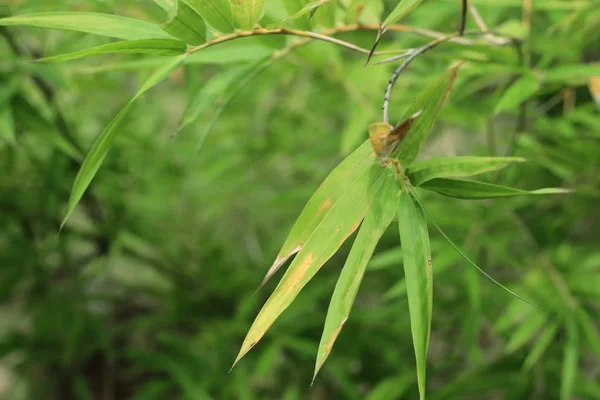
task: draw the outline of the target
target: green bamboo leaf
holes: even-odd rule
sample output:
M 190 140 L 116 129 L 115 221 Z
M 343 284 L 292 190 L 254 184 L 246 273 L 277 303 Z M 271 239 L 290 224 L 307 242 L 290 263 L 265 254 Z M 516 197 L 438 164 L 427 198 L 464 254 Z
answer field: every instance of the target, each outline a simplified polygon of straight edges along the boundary
M 559 321 L 553 321 L 550 326 L 546 327 L 536 340 L 524 363 L 525 370 L 529 370 L 536 364 L 546 351 L 554 339 L 560 325 Z
M 286 18 L 282 23 L 285 23 L 299 18 L 309 13 L 314 10 L 320 6 L 329 2 L 331 0 L 315 0 L 317 1 L 312 1 L 308 3 L 303 7 L 292 15 Z
M 177 0 L 174 8 L 168 13 L 167 22 L 161 25 L 162 29 L 187 44 L 194 45 L 200 45 L 206 41 L 206 25 L 202 17 L 193 9 L 182 0 Z
M 427 222 L 424 214 L 406 185 L 400 193 L 398 205 L 398 216 L 400 239 L 403 252 L 403 260 L 414 350 L 416 359 L 418 385 L 421 399 L 425 399 L 426 387 L 426 362 L 430 336 L 433 299 L 433 291 L 432 284 L 433 280 L 431 255 Z
M 263 16 L 266 0 L 229 0 L 234 23 L 235 27 L 242 30 L 249 30 L 253 29 Z
M 332 209 L 363 174 L 375 161 L 375 157 L 369 141 L 367 141 L 337 166 L 329 175 L 313 195 L 304 208 L 291 230 L 276 258 L 263 280 L 262 285 L 293 255 L 300 251 L 309 237 L 330 213 Z
M 525 319 L 512 334 L 510 340 L 505 349 L 506 353 L 511 353 L 517 350 L 526 344 L 547 321 L 547 315 L 539 311 L 533 313 L 530 318 Z
M 429 135 L 438 116 L 442 106 L 447 98 L 451 90 L 461 65 L 457 65 L 441 76 L 433 80 L 417 97 L 417 98 L 407 110 L 404 116 L 401 120 L 405 120 L 416 113 L 422 111 L 420 115 L 411 126 L 404 139 L 393 154 L 393 157 L 399 159 L 403 166 L 408 166 L 413 162 Z
M 588 314 L 583 308 L 577 308 L 576 315 L 578 322 L 585 337 L 592 350 L 598 359 L 600 361 L 600 333 L 598 330 L 598 328 Z
M 525 162 L 526 159 L 518 157 L 482 157 L 464 156 L 462 157 L 443 157 L 422 161 L 416 162 L 410 165 L 406 172 L 413 186 L 418 186 L 430 180 L 437 178 L 462 177 L 471 176 L 502 169 L 512 163 L 519 162 Z
M 574 387 L 574 382 L 577 375 L 579 355 L 579 333 L 578 326 L 573 315 L 568 315 L 566 321 L 566 342 L 564 348 L 564 353 L 561 377 L 560 400 L 568 400 L 572 399 Z
M 483 182 L 457 179 L 441 178 L 437 178 L 424 183 L 420 187 L 443 195 L 449 197 L 463 199 L 488 199 L 529 195 L 565 194 L 572 191 L 568 189 L 558 188 L 546 188 L 530 191 L 507 187 Z
M 359 226 L 378 192 L 393 178 L 380 165 L 372 163 L 368 169 L 363 172 L 343 194 L 337 202 L 331 206 L 331 210 L 308 238 L 302 249 L 286 272 L 280 282 L 259 313 L 244 340 L 234 365 L 259 341 L 272 324 L 291 303 L 302 289 L 344 242 Z
M 0 107 L 0 138 L 5 142 L 11 144 L 15 144 L 16 142 L 15 127 L 13 114 L 11 108 L 6 106 L 2 106 L 4 107 Z
M 330 303 L 318 351 L 313 381 L 330 353 L 334 343 L 348 318 L 366 268 L 378 242 L 396 214 L 397 188 L 394 180 L 390 179 L 376 195 L 367 213 L 338 280 Z
M 188 0 L 188 2 L 206 21 L 211 27 L 220 32 L 228 33 L 233 31 L 234 27 L 232 14 L 229 0 Z
M 183 55 L 170 60 L 154 72 L 145 82 L 136 94 L 108 125 L 102 133 L 96 140 L 86 157 L 77 175 L 73 185 L 66 213 L 61 225 L 62 228 L 72 213 L 100 167 L 117 135 L 119 125 L 137 98 L 169 76 L 171 72 L 183 64 L 186 55 Z
M 383 29 L 397 22 L 410 13 L 419 6 L 422 0 L 400 0 L 400 1 L 393 10 L 384 21 L 382 25 Z
M 146 54 L 160 56 L 175 56 L 185 53 L 186 49 L 185 44 L 177 40 L 165 39 L 147 39 L 143 40 L 126 41 L 111 43 L 90 48 L 75 52 L 48 57 L 36 60 L 39 63 L 44 63 L 63 62 L 86 57 L 105 54 Z
M 164 10 L 168 12 L 174 7 L 175 3 L 176 0 L 153 0 L 155 4 L 156 4 Z
M 540 82 L 534 75 L 524 75 L 508 87 L 497 104 L 494 113 L 498 114 L 505 111 L 509 111 L 517 108 L 522 103 L 537 92 L 540 87 Z
M 100 13 L 76 12 L 46 12 L 9 17 L 0 19 L 0 26 L 29 26 L 55 29 L 70 30 L 126 40 L 158 39 L 173 38 L 168 34 L 161 30 L 159 26 L 143 21 L 120 16 Z

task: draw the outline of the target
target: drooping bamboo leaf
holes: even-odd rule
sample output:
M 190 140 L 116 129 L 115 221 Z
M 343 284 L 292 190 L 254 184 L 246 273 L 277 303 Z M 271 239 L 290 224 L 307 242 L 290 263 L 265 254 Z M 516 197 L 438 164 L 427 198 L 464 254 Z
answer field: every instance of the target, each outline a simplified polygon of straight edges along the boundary
M 403 166 L 408 166 L 413 162 L 430 133 L 437 118 L 440 110 L 444 102 L 448 96 L 459 71 L 460 65 L 457 65 L 436 79 L 425 88 L 417 97 L 417 98 L 407 110 L 404 116 L 401 120 L 406 120 L 409 116 L 413 115 L 421 110 L 421 114 L 415 121 L 410 128 L 404 139 L 391 157 L 399 159 Z
M 387 184 L 389 179 L 394 179 L 381 166 L 371 163 L 369 167 L 360 174 L 331 207 L 330 211 L 309 236 L 298 255 L 287 270 L 280 282 L 259 313 L 246 336 L 236 359 L 234 365 L 259 341 L 272 324 L 291 303 L 302 289 L 321 267 L 337 250 L 350 235 L 357 229 L 381 187 Z
M 507 353 L 511 353 L 517 350 L 526 344 L 547 321 L 547 315 L 537 310 L 530 317 L 526 319 L 519 325 L 517 329 L 512 332 L 511 337 L 507 345 L 505 350 Z
M 77 175 L 72 188 L 68 206 L 61 227 L 65 224 L 97 172 L 101 165 L 117 135 L 119 125 L 137 98 L 163 80 L 174 70 L 183 64 L 186 55 L 182 55 L 167 62 L 153 73 L 145 82 L 136 94 L 109 124 L 97 139 L 85 159 Z
M 509 87 L 505 92 L 497 104 L 494 113 L 498 114 L 505 111 L 509 111 L 517 108 L 522 103 L 537 92 L 540 87 L 540 82 L 534 75 L 524 75 L 512 84 Z
M 324 328 L 319 347 L 313 380 L 326 360 L 343 326 L 348 318 L 355 298 L 368 263 L 379 240 L 391 222 L 396 213 L 398 188 L 393 179 L 389 179 L 376 195 L 367 213 L 338 280 L 328 310 Z
M 329 175 L 313 195 L 306 205 L 296 221 L 275 260 L 263 280 L 262 285 L 293 255 L 300 251 L 313 231 L 318 227 L 329 214 L 333 208 L 360 176 L 376 161 L 369 142 L 367 141 L 337 166 Z
M 253 29 L 263 16 L 266 0 L 229 0 L 234 23 L 235 27 L 242 30 L 249 30 Z
M 174 56 L 183 54 L 186 50 L 185 44 L 177 40 L 165 39 L 148 39 L 142 40 L 127 41 L 111 43 L 90 48 L 75 52 L 48 57 L 36 60 L 39 63 L 44 63 L 63 62 L 91 56 L 106 54 L 146 54 L 158 56 Z
M 486 157 L 460 156 L 458 157 L 441 157 L 428 160 L 415 162 L 409 166 L 406 172 L 413 186 L 419 186 L 426 182 L 436 178 L 465 177 L 472 176 L 488 172 L 499 170 L 513 163 L 526 161 L 526 159 L 519 157 Z
M 560 400 L 568 400 L 572 399 L 574 387 L 574 382 L 577 375 L 579 355 L 579 329 L 574 315 L 568 315 L 565 321 L 566 335 L 566 342 L 564 348 L 564 353 L 561 377 Z
M 0 108 L 0 136 L 1 140 L 10 144 L 14 144 L 16 141 L 14 119 L 12 111 L 10 107 L 4 106 Z
M 543 331 L 537 338 L 535 342 L 524 363 L 524 368 L 527 370 L 532 368 L 539 360 L 543 355 L 550 345 L 554 339 L 560 325 L 558 321 L 552 321 Z
M 433 300 L 433 281 L 431 253 L 426 219 L 421 209 L 407 186 L 403 186 L 399 197 L 398 208 L 398 216 L 400 239 L 403 252 L 403 259 L 412 335 L 416 359 L 418 385 L 421 399 L 425 399 L 426 387 L 426 363 L 430 336 Z
M 202 17 L 193 9 L 182 0 L 177 0 L 174 8 L 169 12 L 167 22 L 161 25 L 162 29 L 187 44 L 194 45 L 198 45 L 204 43 L 206 40 L 206 25 Z
M 263 71 L 276 61 L 276 57 L 269 56 L 252 63 L 241 70 L 239 77 L 241 79 L 235 79 L 231 82 L 232 84 L 228 87 L 223 100 L 219 103 L 212 116 L 205 128 L 201 133 L 195 150 L 198 151 L 202 148 L 205 140 L 215 127 L 221 115 L 236 96 L 255 78 Z
M 115 15 L 98 13 L 80 12 L 46 12 L 9 17 L 0 19 L 0 26 L 29 26 L 55 29 L 70 30 L 126 40 L 159 39 L 172 38 L 169 34 L 163 31 L 157 25 L 143 21 Z
M 315 0 L 317 1 L 312 1 L 308 3 L 298 11 L 296 12 L 292 15 L 286 18 L 283 22 L 284 23 L 294 20 L 303 16 L 311 12 L 320 6 L 329 2 L 331 0 Z
M 420 187 L 443 195 L 449 197 L 463 199 L 488 199 L 529 195 L 565 194 L 572 191 L 568 189 L 558 188 L 546 188 L 530 191 L 513 188 L 482 182 L 458 179 L 442 178 L 436 178 L 424 183 Z
M 205 19 L 207 23 L 215 29 L 220 32 L 228 33 L 233 31 L 234 27 L 233 19 L 229 0 L 188 0 L 188 3 Z
M 488 279 L 501 288 L 515 297 L 532 306 L 538 308 L 536 305 L 517 294 L 503 285 L 487 273 L 462 252 L 458 246 L 449 238 L 437 223 L 433 219 L 430 214 L 413 191 L 413 195 L 416 201 L 419 205 L 428 219 L 445 239 L 457 253 L 465 259 L 469 264 L 475 268 Z M 517 311 L 520 308 L 516 307 Z
M 400 0 L 394 9 L 383 22 L 382 26 L 385 31 L 388 26 L 397 22 L 410 13 L 419 6 L 422 0 Z
M 577 320 L 586 339 L 589 345 L 596 356 L 599 361 L 600 359 L 600 333 L 598 330 L 598 328 L 588 314 L 583 308 L 578 308 L 576 312 Z

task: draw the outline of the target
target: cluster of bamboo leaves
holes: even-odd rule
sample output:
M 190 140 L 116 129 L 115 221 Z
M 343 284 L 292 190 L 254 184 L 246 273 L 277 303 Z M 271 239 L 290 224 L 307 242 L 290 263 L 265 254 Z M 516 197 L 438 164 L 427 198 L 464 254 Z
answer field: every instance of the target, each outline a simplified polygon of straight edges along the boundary
M 564 192 L 558 189 L 524 190 L 471 180 L 457 179 L 497 170 L 525 160 L 519 157 L 453 157 L 414 161 L 431 131 L 458 72 L 456 67 L 441 75 L 424 89 L 404 114 L 409 115 L 420 109 L 425 110 L 395 155 L 406 172 L 406 180 L 377 163 L 368 142 L 362 145 L 337 167 L 313 196 L 298 219 L 268 275 L 272 275 L 294 253 L 299 253 L 256 319 L 242 346 L 238 359 L 254 346 L 274 321 L 292 302 L 299 292 L 354 231 L 358 232 L 332 297 L 317 357 L 316 373 L 330 353 L 333 344 L 348 316 L 367 265 L 380 238 L 397 215 L 402 247 L 405 278 L 403 282 L 408 299 L 419 390 L 424 398 L 426 361 L 430 338 L 433 298 L 432 266 L 436 267 L 436 259 L 431 257 L 426 213 L 414 187 L 460 199 L 485 199 Z M 125 40 L 65 55 L 50 57 L 43 61 L 65 61 L 92 55 L 115 53 L 136 53 L 170 57 L 154 70 L 135 96 L 113 120 L 99 137 L 85 159 L 74 185 L 65 222 L 80 200 L 105 158 L 129 109 L 139 97 L 193 57 L 189 49 L 235 29 L 250 30 L 262 19 L 264 4 L 243 1 L 241 6 L 220 2 L 180 2 L 174 4 L 159 2 L 168 13 L 167 22 L 160 26 L 116 16 L 80 13 L 50 13 L 19 16 L 0 20 L 2 25 L 24 25 L 76 30 Z M 564 284 L 570 289 L 561 297 L 561 305 L 568 304 L 562 314 L 542 312 L 517 299 L 497 325 L 500 331 L 507 330 L 529 315 L 513 334 L 507 351 L 515 351 L 531 339 L 532 332 L 543 330 L 525 363 L 529 368 L 536 363 L 564 324 L 567 340 L 562 378 L 561 397 L 568 399 L 573 390 L 578 358 L 579 337 L 584 334 L 597 354 L 599 349 L 597 332 L 593 321 L 570 292 L 589 293 L 595 291 L 587 279 L 583 284 L 574 278 Z M 512 110 L 547 86 L 586 79 L 591 74 L 584 65 L 579 72 L 555 70 L 542 73 L 522 71 L 520 77 L 502 92 L 494 113 Z M 192 124 L 218 94 L 234 85 L 243 85 L 243 78 L 262 69 L 271 58 L 267 56 L 241 67 L 228 70 L 214 78 L 190 104 L 177 131 Z M 544 309 L 555 310 L 557 298 L 551 289 L 544 295 L 544 285 L 551 287 L 556 284 L 542 270 L 533 272 L 520 289 Z M 384 24 L 391 24 L 418 6 L 420 2 L 401 2 Z M 524 134 L 520 139 L 523 147 L 540 154 L 542 144 Z M 322 2 L 312 2 L 285 19 L 304 18 Z M 569 174 L 553 163 L 547 163 L 558 174 Z M 533 281 L 539 292 L 529 293 L 527 282 Z M 68 144 L 60 144 L 68 153 L 77 154 Z

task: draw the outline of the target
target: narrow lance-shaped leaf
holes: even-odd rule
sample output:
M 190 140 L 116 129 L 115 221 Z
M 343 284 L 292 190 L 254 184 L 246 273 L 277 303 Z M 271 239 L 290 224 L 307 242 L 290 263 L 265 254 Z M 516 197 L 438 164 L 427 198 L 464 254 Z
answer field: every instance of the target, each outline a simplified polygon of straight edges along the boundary
M 294 20 L 303 16 L 311 12 L 320 6 L 329 2 L 331 0 L 315 0 L 317 1 L 312 1 L 308 3 L 298 11 L 284 20 L 283 23 Z
M 595 325 L 593 320 L 583 308 L 578 308 L 576 312 L 577 321 L 581 327 L 583 334 L 592 350 L 596 356 L 597 359 L 600 360 L 600 333 Z
M 510 85 L 508 89 L 504 93 L 497 105 L 494 112 L 497 114 L 504 111 L 508 111 L 516 108 L 539 90 L 540 86 L 540 83 L 536 77 L 532 75 L 525 75 Z
M 144 40 L 127 41 L 111 43 L 90 48 L 75 52 L 48 57 L 36 60 L 36 62 L 43 63 L 63 62 L 82 58 L 92 56 L 107 54 L 146 54 L 158 56 L 174 56 L 183 54 L 186 50 L 186 45 L 180 41 L 168 39 L 146 39 Z
M 385 31 L 388 26 L 394 24 L 407 15 L 419 6 L 422 0 L 400 0 L 394 9 L 383 22 L 382 27 Z
M 461 157 L 441 157 L 423 161 L 416 162 L 410 165 L 406 172 L 413 186 L 418 186 L 430 180 L 437 178 L 462 177 L 472 176 L 488 172 L 499 170 L 513 163 L 526 161 L 526 159 L 518 157 L 485 157 L 463 156 Z
M 233 19 L 229 2 L 229 0 L 188 0 L 188 2 L 205 20 L 208 24 L 218 31 L 226 33 L 232 32 L 234 28 Z
M 172 38 L 170 35 L 160 29 L 157 25 L 143 21 L 115 15 L 98 13 L 80 12 L 46 12 L 9 17 L 0 19 L 0 26 L 29 26 L 55 29 L 70 30 L 126 40 L 135 40 L 161 38 Z
M 531 369 L 539 360 L 543 355 L 550 345 L 554 339 L 560 325 L 558 321 L 554 321 L 550 323 L 550 326 L 546 327 L 543 331 L 537 338 L 535 342 L 524 363 L 525 370 Z
M 231 10 L 235 27 L 242 30 L 251 30 L 259 22 L 263 15 L 266 0 L 229 0 Z
M 463 199 L 488 199 L 529 195 L 565 194 L 572 191 L 568 189 L 558 188 L 546 188 L 530 191 L 513 188 L 482 182 L 466 180 L 445 178 L 436 178 L 424 183 L 420 187 L 443 195 L 449 197 Z
M 374 199 L 375 195 L 390 177 L 378 164 L 372 164 L 370 168 L 362 173 L 346 191 L 336 204 L 332 206 L 331 212 L 321 222 L 308 239 L 300 252 L 286 272 L 282 279 L 257 316 L 243 343 L 234 365 L 259 341 L 272 324 L 291 303 L 302 289 L 321 267 L 339 248 L 348 237 L 357 229 Z
M 389 179 L 386 185 L 382 186 L 381 191 L 377 193 L 367 213 L 338 280 L 328 310 L 324 328 L 319 347 L 313 380 L 326 360 L 344 324 L 348 318 L 366 268 L 378 242 L 396 213 L 398 188 L 393 179 Z
M 410 116 L 422 110 L 420 115 L 414 122 L 410 128 L 404 139 L 393 154 L 392 158 L 398 158 L 403 166 L 409 166 L 415 159 L 421 148 L 428 137 L 438 116 L 442 106 L 449 94 L 459 71 L 460 65 L 457 65 L 436 79 L 425 88 L 405 113 L 403 120 L 406 120 Z
M 564 348 L 563 363 L 561 377 L 560 400 L 569 400 L 573 398 L 574 382 L 577 375 L 579 355 L 579 329 L 574 315 L 568 315 L 565 320 L 566 336 L 566 342 Z
M 523 346 L 529 341 L 531 340 L 536 333 L 547 321 L 547 315 L 537 310 L 531 315 L 531 316 L 523 321 L 512 334 L 510 340 L 505 349 L 507 353 L 511 353 L 517 350 Z
M 275 260 L 263 280 L 262 285 L 293 255 L 299 252 L 309 237 L 321 222 L 328 216 L 332 209 L 354 183 L 375 161 L 374 153 L 368 140 L 339 164 L 328 176 L 313 195 L 304 208 L 296 221 Z
M 400 239 L 403 252 L 403 262 L 404 268 L 413 342 L 416 359 L 418 385 L 421 399 L 425 399 L 426 387 L 426 362 L 430 336 L 433 300 L 433 282 L 431 252 L 426 218 L 406 185 L 403 185 L 398 204 L 398 216 Z
M 163 80 L 174 70 L 183 64 L 185 59 L 185 55 L 171 59 L 158 69 L 149 77 L 136 94 L 114 119 L 109 124 L 95 142 L 85 159 L 83 164 L 80 169 L 73 185 L 66 213 L 62 223 L 61 228 L 65 224 L 94 177 L 107 154 L 118 132 L 117 129 L 130 108 L 137 98 Z
M 185 43 L 192 45 L 198 45 L 204 43 L 206 40 L 206 24 L 200 15 L 193 9 L 183 1 L 178 0 L 174 8 L 169 12 L 167 22 L 161 25 L 162 29 Z

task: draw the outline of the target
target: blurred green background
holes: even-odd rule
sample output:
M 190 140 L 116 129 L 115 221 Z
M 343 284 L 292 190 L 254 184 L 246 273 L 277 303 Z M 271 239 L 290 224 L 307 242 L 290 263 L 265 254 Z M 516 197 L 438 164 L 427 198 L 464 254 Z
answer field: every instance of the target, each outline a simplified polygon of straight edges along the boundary
M 412 344 L 396 223 L 385 234 L 368 269 L 352 313 L 319 378 L 310 386 L 317 347 L 330 298 L 351 241 L 325 266 L 257 346 L 228 374 L 243 338 L 280 274 L 261 290 L 256 290 L 304 204 L 335 165 L 367 138 L 367 125 L 379 121 L 384 89 L 396 63 L 364 68 L 365 56 L 325 43 L 310 43 L 271 65 L 233 99 L 198 152 L 197 142 L 227 95 L 218 95 L 196 123 L 172 138 L 188 101 L 214 75 L 269 54 L 292 40 L 281 37 L 243 39 L 209 49 L 136 102 L 101 170 L 66 227 L 58 234 L 71 185 L 88 148 L 154 69 L 158 59 L 144 56 L 103 56 L 57 65 L 34 64 L 31 60 L 109 42 L 96 36 L 33 28 L 0 28 L 0 399 L 362 399 L 418 399 Z M 431 229 L 434 270 L 434 312 L 428 371 L 429 399 L 600 399 L 600 109 L 590 90 L 600 73 L 600 1 L 536 0 L 528 29 L 527 0 L 475 0 L 483 19 L 497 34 L 521 38 L 523 46 L 462 45 L 446 43 L 415 61 L 399 80 L 392 99 L 391 118 L 396 121 L 423 87 L 456 60 L 466 61 L 421 159 L 442 155 L 517 155 L 530 161 L 488 176 L 488 180 L 526 189 L 554 186 L 576 189 L 569 195 L 469 202 L 421 193 L 436 221 L 489 273 L 541 306 L 540 311 L 510 297 L 471 268 Z M 160 23 L 166 14 L 150 1 L 1 0 L 0 15 L 59 10 L 108 12 Z M 455 31 L 459 21 L 459 1 L 427 0 L 402 23 L 443 32 Z M 356 22 L 356 8 L 363 9 L 358 22 L 377 23 L 394 7 L 395 1 L 338 1 L 337 21 Z M 379 50 L 415 47 L 431 40 L 416 35 L 392 32 L 381 42 Z M 522 74 L 533 74 L 539 83 L 529 92 L 506 93 Z M 346 33 L 339 37 L 368 48 L 374 41 L 375 31 Z M 281 13 L 277 0 L 268 0 L 268 12 Z M 478 29 L 470 16 L 467 29 Z

